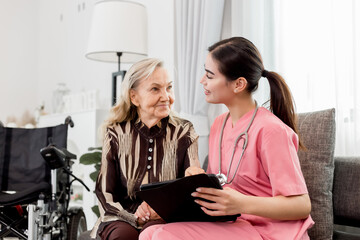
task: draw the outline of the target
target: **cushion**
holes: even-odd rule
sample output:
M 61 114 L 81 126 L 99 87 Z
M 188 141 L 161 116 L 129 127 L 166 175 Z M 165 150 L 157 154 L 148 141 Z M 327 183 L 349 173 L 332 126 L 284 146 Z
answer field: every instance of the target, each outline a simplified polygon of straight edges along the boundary
M 312 205 L 311 215 L 315 223 L 314 227 L 309 230 L 310 239 L 332 239 L 333 229 L 333 203 L 332 194 L 334 170 L 334 158 L 335 136 L 335 109 L 329 109 L 327 110 L 298 114 L 298 122 L 299 136 L 306 149 L 299 149 L 298 154 L 303 173 L 308 189 Z
M 360 210 L 359 206 L 360 198 L 360 157 L 358 156 L 356 157 L 335 157 L 335 165 L 334 180 L 333 193 L 334 215 L 334 223 L 339 224 L 350 226 L 360 227 Z

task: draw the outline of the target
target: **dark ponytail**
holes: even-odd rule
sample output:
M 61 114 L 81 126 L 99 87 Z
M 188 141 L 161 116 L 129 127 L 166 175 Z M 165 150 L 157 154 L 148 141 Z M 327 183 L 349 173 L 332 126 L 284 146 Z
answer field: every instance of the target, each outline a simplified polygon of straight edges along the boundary
M 270 87 L 270 110 L 279 118 L 286 124 L 290 127 L 298 134 L 298 129 L 296 123 L 296 116 L 293 98 L 290 90 L 284 79 L 276 72 L 268 72 L 265 70 L 263 70 L 267 72 L 266 76 L 265 76 L 268 80 Z M 304 148 L 302 142 L 299 137 L 299 147 Z
M 212 56 L 219 66 L 219 70 L 230 82 L 242 77 L 246 79 L 248 83 L 247 89 L 250 93 L 255 91 L 258 87 L 258 83 L 261 77 L 265 77 L 268 79 L 270 87 L 270 109 L 273 113 L 275 115 L 298 134 L 296 123 L 296 117 L 294 104 L 292 95 L 284 79 L 278 74 L 274 72 L 265 71 L 260 53 L 252 42 L 242 37 L 235 37 L 223 40 L 209 47 L 208 49 Z M 303 148 L 303 145 L 299 139 L 299 146 Z

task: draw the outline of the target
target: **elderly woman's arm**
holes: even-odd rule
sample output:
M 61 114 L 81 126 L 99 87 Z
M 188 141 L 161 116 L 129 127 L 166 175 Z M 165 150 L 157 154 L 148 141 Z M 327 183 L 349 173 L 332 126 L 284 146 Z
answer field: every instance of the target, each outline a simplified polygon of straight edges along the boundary
M 200 164 L 198 156 L 198 137 L 194 130 L 192 126 L 191 125 L 190 131 L 190 135 L 195 136 L 197 137 L 193 138 L 193 142 L 190 145 L 187 150 L 187 156 L 189 159 L 189 166 L 186 166 L 185 169 L 185 176 L 189 176 L 198 174 L 205 173 L 205 172 L 200 166 Z
M 137 220 L 135 215 L 126 211 L 120 203 L 119 195 L 124 192 L 125 196 L 127 193 L 125 189 L 121 190 L 120 178 L 117 170 L 119 167 L 116 160 L 118 155 L 118 143 L 115 131 L 112 129 L 108 129 L 104 140 L 102 154 L 101 167 L 98 178 L 96 184 L 96 188 L 95 192 L 100 203 L 99 206 L 100 210 L 107 214 L 102 214 L 103 218 L 102 221 L 122 220 L 127 222 L 137 228 Z

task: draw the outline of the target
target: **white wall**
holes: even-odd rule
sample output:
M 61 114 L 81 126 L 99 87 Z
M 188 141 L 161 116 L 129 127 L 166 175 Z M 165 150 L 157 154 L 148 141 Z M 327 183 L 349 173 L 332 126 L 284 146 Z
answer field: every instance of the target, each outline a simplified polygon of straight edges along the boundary
M 0 39 L 0 105 L 0 121 L 6 122 L 7 116 L 14 115 L 19 118 L 26 108 L 33 112 L 37 106 L 45 102 L 45 111 L 52 113 L 52 94 L 59 82 L 65 83 L 72 93 L 97 89 L 100 97 L 100 108 L 109 108 L 111 92 L 111 73 L 117 71 L 117 63 L 104 63 L 86 59 L 85 55 L 90 27 L 93 6 L 98 0 L 8 0 L 0 2 L 0 31 L 2 35 Z M 173 67 L 174 42 L 173 31 L 173 0 L 137 0 L 148 8 L 148 42 L 149 56 L 162 58 L 169 66 Z M 123 65 L 126 70 L 130 65 Z
M 38 1 L 20 0 L 2 0 L 0 3 L 0 90 L 0 121 L 5 122 L 8 116 L 16 116 L 21 117 L 25 110 L 33 111 L 37 101 L 37 93 L 38 77 L 37 68 L 38 46 L 38 26 L 37 21 Z
M 89 90 L 98 90 L 100 98 L 99 108 L 110 108 L 111 86 L 111 73 L 117 71 L 117 63 L 104 63 L 85 59 L 93 6 L 98 0 L 0 0 L 0 121 L 6 122 L 7 116 L 14 115 L 19 119 L 27 108 L 32 114 L 36 107 L 44 103 L 46 112 L 52 113 L 52 95 L 59 82 L 65 83 L 72 93 L 78 93 Z M 148 51 L 149 57 L 157 57 L 163 59 L 170 68 L 174 67 L 173 0 L 138 0 L 146 6 L 148 15 Z M 85 208 L 89 228 L 95 224 L 89 208 Z M 91 143 L 89 146 L 83 146 L 81 152 L 75 152 L 79 156 L 89 147 L 97 146 Z M 75 122 L 76 125 L 88 126 L 87 122 L 83 123 Z M 90 129 L 86 140 L 95 132 Z M 122 65 L 126 70 L 130 65 Z M 70 129 L 70 135 L 76 133 Z M 74 120 L 77 115 L 73 114 Z

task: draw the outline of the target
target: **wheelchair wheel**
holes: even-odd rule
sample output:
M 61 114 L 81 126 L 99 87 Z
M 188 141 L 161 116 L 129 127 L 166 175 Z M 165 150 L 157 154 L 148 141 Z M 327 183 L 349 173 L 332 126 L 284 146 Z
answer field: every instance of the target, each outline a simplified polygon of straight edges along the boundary
M 68 226 L 68 240 L 77 240 L 81 233 L 87 230 L 87 227 L 85 215 L 83 211 L 84 210 L 80 210 L 70 216 L 70 218 Z

